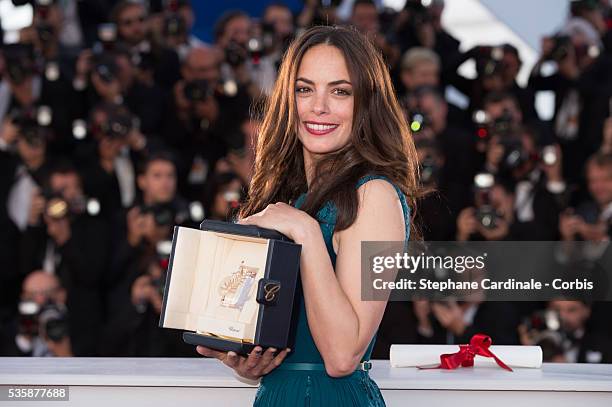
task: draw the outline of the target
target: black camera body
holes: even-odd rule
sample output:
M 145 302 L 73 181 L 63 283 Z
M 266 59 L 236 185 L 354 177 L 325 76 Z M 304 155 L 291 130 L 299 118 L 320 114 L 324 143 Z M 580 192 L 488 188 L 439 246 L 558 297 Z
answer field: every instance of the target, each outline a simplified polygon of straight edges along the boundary
M 177 212 L 175 206 L 171 201 L 167 203 L 157 203 L 150 205 L 142 205 L 140 208 L 140 213 L 145 214 L 151 213 L 157 226 L 169 226 L 175 224 Z
M 119 70 L 114 58 L 111 54 L 104 52 L 100 53 L 94 53 L 92 61 L 94 66 L 93 70 L 100 78 L 100 79 L 106 83 L 112 83 L 116 78 Z
M 164 36 L 176 37 L 183 36 L 187 35 L 187 25 L 183 17 L 177 13 L 171 13 L 164 18 L 163 30 Z
M 440 166 L 438 165 L 436 161 L 431 155 L 427 155 L 421 162 L 421 169 L 420 173 L 423 184 L 430 184 L 436 181 L 438 177 L 441 170 Z
M 136 127 L 135 123 L 136 119 L 133 115 L 126 111 L 109 111 L 108 113 L 107 120 L 100 125 L 100 130 L 103 135 L 114 139 L 126 139 L 130 132 Z
M 29 337 L 42 336 L 54 342 L 58 342 L 69 335 L 68 314 L 65 306 L 49 301 L 45 305 L 41 306 L 33 302 L 23 302 L 19 305 L 18 328 L 18 333 Z
M 422 131 L 425 128 L 431 125 L 432 121 L 426 114 L 422 112 L 417 110 L 412 111 L 408 112 L 409 122 L 410 128 L 413 133 L 417 133 Z
M 479 78 L 492 76 L 500 73 L 504 70 L 505 66 L 503 61 L 504 51 L 503 47 L 479 46 L 476 50 L 475 60 L 476 64 L 476 70 Z
M 37 106 L 23 109 L 18 108 L 11 110 L 8 115 L 13 123 L 19 130 L 19 136 L 25 140 L 30 146 L 39 145 L 48 139 L 50 135 L 48 130 L 48 126 L 51 122 L 52 114 L 51 108 L 47 106 Z
M 226 62 L 232 67 L 238 67 L 244 64 L 247 60 L 248 52 L 245 48 L 234 42 L 230 42 L 224 50 Z
M 186 82 L 183 90 L 184 97 L 190 102 L 200 102 L 204 101 L 213 95 L 213 89 L 206 80 L 196 80 L 192 81 Z
M 492 205 L 488 204 L 483 204 L 476 208 L 475 216 L 479 223 L 484 227 L 488 229 L 495 229 L 501 216 L 495 209 Z
M 33 48 L 31 44 L 26 44 L 16 43 L 14 44 L 8 44 L 3 46 L 3 54 L 6 66 L 6 70 L 8 77 L 12 83 L 19 85 L 23 83 L 27 78 L 39 72 L 39 68 L 37 64 Z
M 544 56 L 546 60 L 550 60 L 558 62 L 561 61 L 567 57 L 570 51 L 573 46 L 571 39 L 568 35 L 557 34 L 552 39 L 554 43 L 553 48 L 550 53 Z

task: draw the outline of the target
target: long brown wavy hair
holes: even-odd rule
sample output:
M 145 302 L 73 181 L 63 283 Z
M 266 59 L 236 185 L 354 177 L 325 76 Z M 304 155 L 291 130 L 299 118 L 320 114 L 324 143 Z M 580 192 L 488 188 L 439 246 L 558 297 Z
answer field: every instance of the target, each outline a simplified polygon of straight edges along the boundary
M 416 202 L 421 194 L 418 181 L 419 171 L 417 155 L 414 143 L 391 82 L 387 67 L 378 51 L 368 38 L 351 28 L 322 26 L 317 26 L 306 31 L 291 44 L 284 56 L 273 92 L 263 107 L 263 119 L 258 135 L 255 154 L 255 167 L 247 199 L 241 207 L 239 217 L 245 217 L 265 209 L 268 204 L 279 202 L 289 202 L 308 190 L 307 199 L 300 208 L 314 217 L 327 201 L 332 201 L 337 209 L 336 232 L 348 228 L 355 220 L 358 208 L 358 201 L 356 184 L 361 177 L 375 174 L 385 176 L 404 192 L 412 209 L 411 230 L 411 239 L 420 235 L 413 222 L 416 211 Z M 298 69 L 305 53 L 311 48 L 320 44 L 330 45 L 339 49 L 343 54 L 354 90 L 354 107 L 352 129 L 349 142 L 339 150 L 326 154 L 316 161 L 311 186 L 307 185 L 302 145 L 297 136 L 299 121 L 296 105 L 295 86 Z

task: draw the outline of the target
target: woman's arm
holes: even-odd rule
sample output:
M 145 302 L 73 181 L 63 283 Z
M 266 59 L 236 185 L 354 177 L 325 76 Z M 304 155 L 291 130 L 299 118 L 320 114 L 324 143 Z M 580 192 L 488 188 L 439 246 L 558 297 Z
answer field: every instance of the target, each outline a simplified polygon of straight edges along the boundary
M 336 270 L 332 266 L 318 223 L 305 213 L 282 203 L 271 205 L 261 212 L 245 219 L 240 222 L 276 229 L 302 245 L 301 262 L 301 273 L 308 323 L 316 345 L 323 358 L 327 373 L 335 378 L 351 374 L 359 363 L 381 321 L 386 305 L 385 301 L 361 301 L 361 241 L 404 241 L 405 231 L 402 208 L 395 190 L 391 184 L 382 180 L 372 180 L 358 189 L 359 207 L 356 220 L 350 227 L 336 234 L 338 244 Z
M 323 358 L 328 374 L 332 376 L 344 376 L 352 373 L 361 360 L 382 318 L 386 305 L 385 301 L 361 301 L 361 241 L 403 241 L 405 237 L 403 214 L 397 193 L 392 185 L 382 180 L 372 180 L 358 189 L 359 208 L 356 220 L 350 227 L 338 233 L 336 237 L 338 244 L 336 269 L 334 273 L 321 233 L 312 233 L 303 241 L 301 271 L 308 323 L 317 347 Z

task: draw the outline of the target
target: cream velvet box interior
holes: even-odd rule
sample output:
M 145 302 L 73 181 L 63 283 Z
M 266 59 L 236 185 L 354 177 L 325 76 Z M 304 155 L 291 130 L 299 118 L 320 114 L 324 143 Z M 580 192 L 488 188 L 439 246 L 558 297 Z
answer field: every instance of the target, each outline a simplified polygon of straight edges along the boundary
M 211 230 L 200 230 L 176 226 L 166 284 L 160 326 L 194 332 L 198 336 L 190 335 L 184 338 L 188 342 L 204 340 L 208 346 L 225 348 L 227 342 L 251 345 L 280 346 L 272 343 L 261 343 L 266 337 L 268 342 L 276 335 L 262 331 L 262 325 L 268 326 L 267 330 L 278 330 L 290 340 L 290 326 L 299 262 L 300 247 L 276 232 L 250 226 L 238 225 L 222 222 L 204 221 L 202 228 L 213 226 Z M 214 339 L 212 346 L 209 339 Z

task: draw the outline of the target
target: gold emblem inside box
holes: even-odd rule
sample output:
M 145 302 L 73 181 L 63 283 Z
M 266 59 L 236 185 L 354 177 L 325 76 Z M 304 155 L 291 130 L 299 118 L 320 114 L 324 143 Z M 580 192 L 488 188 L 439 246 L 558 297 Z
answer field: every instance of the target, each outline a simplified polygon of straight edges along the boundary
M 186 330 L 218 338 L 247 343 L 254 343 L 258 313 L 260 305 L 256 300 L 256 293 L 259 281 L 264 275 L 267 260 L 269 239 L 250 237 L 179 227 L 176 234 L 174 251 L 172 255 L 172 270 L 165 300 L 165 307 L 162 327 Z

